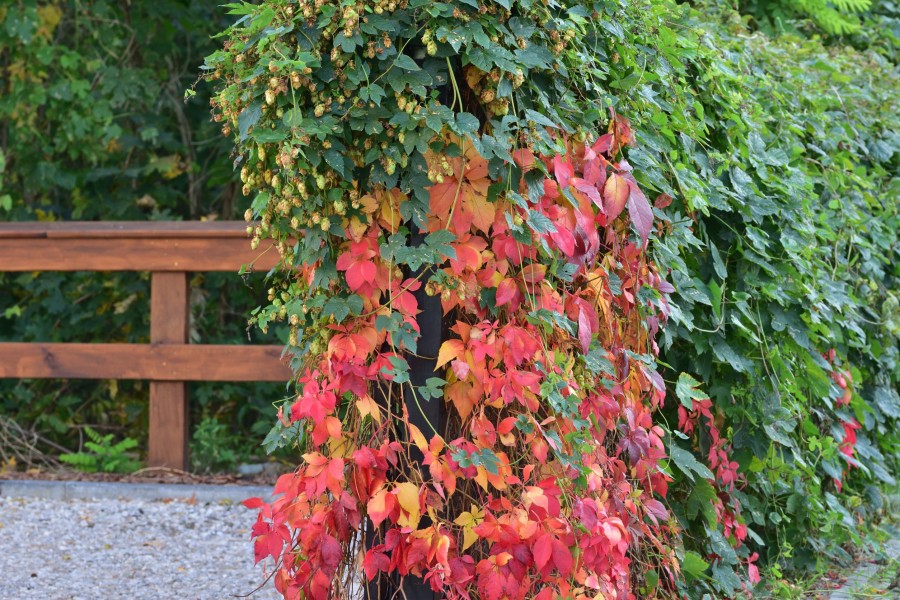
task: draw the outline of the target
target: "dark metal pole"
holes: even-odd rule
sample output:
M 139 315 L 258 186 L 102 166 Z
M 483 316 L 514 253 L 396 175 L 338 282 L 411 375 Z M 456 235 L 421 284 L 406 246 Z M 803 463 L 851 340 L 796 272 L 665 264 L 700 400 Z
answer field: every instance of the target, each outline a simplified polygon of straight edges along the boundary
M 410 273 L 409 277 L 419 277 L 422 284 L 414 294 L 420 311 L 416 318 L 420 331 L 416 354 L 407 353 L 405 357 L 409 366 L 409 383 L 404 384 L 403 395 L 410 423 L 414 425 L 428 438 L 443 429 L 445 415 L 443 398 L 425 398 L 418 394 L 417 388 L 425 386 L 428 378 L 435 376 L 438 352 L 443 339 L 443 312 L 440 296 L 430 296 L 425 293 L 425 287 L 435 266 L 429 265 Z M 400 586 L 398 578 L 376 580 L 380 585 L 366 585 L 365 600 L 391 600 L 398 597 L 407 600 L 439 600 L 440 594 L 433 591 L 425 581 L 418 577 L 406 576 Z M 414 224 L 410 224 L 411 232 L 410 245 L 414 247 L 421 245 L 425 237 Z M 424 473 L 422 463 L 423 455 L 415 446 L 410 451 L 410 457 Z M 367 536 L 367 546 L 371 547 L 375 542 L 375 532 L 370 530 Z M 398 587 L 402 587 L 402 592 L 398 594 Z

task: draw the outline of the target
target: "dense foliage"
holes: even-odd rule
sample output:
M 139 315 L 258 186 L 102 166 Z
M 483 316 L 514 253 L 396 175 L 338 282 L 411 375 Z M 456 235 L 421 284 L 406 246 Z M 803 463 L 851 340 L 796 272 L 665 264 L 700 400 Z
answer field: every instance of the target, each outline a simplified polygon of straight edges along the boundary
M 760 563 L 777 583 L 783 569 L 814 568 L 843 554 L 875 518 L 897 471 L 898 357 L 897 69 L 890 35 L 862 51 L 785 34 L 775 38 L 749 31 L 737 13 L 708 3 L 695 8 L 661 0 L 630 2 L 467 1 L 438 3 L 411 0 L 376 4 L 291 2 L 231 5 L 239 18 L 221 51 L 207 59 L 212 78 L 225 80 L 214 103 L 239 149 L 246 192 L 256 195 L 248 218 L 261 218 L 254 235 L 279 239 L 285 260 L 272 305 L 256 314 L 260 324 L 289 319 L 299 388 L 272 437 L 300 446 L 304 464 L 278 486 L 287 496 L 260 509 L 257 553 L 282 559 L 277 583 L 288 597 L 326 597 L 341 590 L 342 565 L 359 555 L 369 579 L 385 572 L 423 574 L 444 593 L 494 598 L 604 590 L 667 597 L 673 585 L 689 595 L 735 596 L 758 581 Z M 442 347 L 441 372 L 419 394 L 446 398 L 452 413 L 449 436 L 411 430 L 383 417 L 402 411 L 403 403 L 379 404 L 374 389 L 400 390 L 417 336 L 411 272 L 425 263 L 442 265 L 426 291 L 441 295 L 453 331 Z M 635 250 L 650 231 L 652 253 L 676 288 L 671 296 L 649 260 L 647 278 L 623 279 L 620 246 L 628 234 L 612 219 L 617 193 L 576 165 L 591 162 L 575 142 L 605 128 L 611 106 L 614 140 L 629 117 L 637 145 L 598 151 L 607 183 L 635 168 L 627 189 L 653 191 L 662 229 L 651 228 L 635 202 L 628 207 Z M 602 487 L 604 515 L 621 519 L 627 551 L 599 570 L 586 550 L 604 536 L 571 522 Z M 564 298 L 583 298 L 601 316 L 604 294 L 583 296 L 586 273 L 600 263 L 611 299 L 638 294 L 599 323 Z M 492 334 L 507 327 L 537 327 L 540 352 L 495 362 L 510 339 Z M 525 386 L 497 399 L 492 382 L 524 364 L 537 380 L 532 401 Z M 592 245 L 576 217 L 586 198 L 594 198 L 602 252 L 581 256 Z M 366 517 L 390 527 L 381 543 L 367 550 L 355 532 Z M 410 444 L 427 456 L 428 474 L 398 467 Z M 471 498 L 455 508 L 451 482 L 468 469 Z M 556 310 L 543 313 L 537 282 L 561 295 Z M 621 472 L 630 488 L 623 512 L 613 474 Z M 632 318 L 641 335 L 609 338 Z M 422 247 L 408 245 L 414 227 L 430 233 Z M 637 388 L 603 385 L 632 376 Z M 834 3 L 847 15 L 865 3 Z M 663 366 L 668 398 L 653 373 Z M 567 221 L 551 216 L 563 206 L 572 213 Z M 791 10 L 817 10 L 813 3 L 797 3 Z M 590 479 L 594 465 L 607 477 Z
M 341 565 L 360 554 L 369 579 L 381 572 L 424 574 L 443 593 L 497 598 L 587 588 L 661 594 L 673 584 L 697 594 L 733 595 L 757 581 L 760 558 L 776 579 L 783 567 L 804 567 L 838 554 L 880 507 L 879 486 L 895 486 L 897 395 L 895 257 L 897 247 L 895 110 L 896 67 L 882 56 L 824 47 L 798 38 L 751 35 L 731 12 L 705 7 L 705 26 L 689 8 L 649 1 L 627 3 L 395 3 L 373 7 L 279 3 L 233 6 L 243 17 L 229 33 L 226 49 L 208 59 L 214 77 L 227 79 L 215 103 L 242 151 L 245 192 L 258 192 L 249 216 L 263 219 L 254 234 L 278 238 L 285 258 L 281 295 L 258 315 L 264 328 L 270 319 L 289 318 L 296 355 L 315 354 L 313 363 L 298 360 L 298 394 L 275 433 L 301 444 L 305 464 L 278 487 L 288 495 L 262 510 L 256 532 L 258 555 L 284 559 L 276 582 L 287 595 L 325 596 L 343 589 Z M 626 153 L 638 180 L 659 194 L 666 234 L 652 244 L 658 262 L 669 269 L 676 291 L 662 345 L 676 397 L 652 423 L 637 417 L 661 403 L 650 378 L 637 388 L 650 396 L 623 402 L 624 389 L 606 385 L 612 405 L 590 400 L 605 380 L 601 369 L 589 376 L 593 346 L 610 352 L 613 381 L 655 364 L 654 358 L 587 326 L 593 319 L 561 302 L 555 322 L 533 311 L 542 296 L 507 277 L 509 231 L 525 264 L 541 265 L 541 282 L 578 297 L 578 283 L 589 269 L 558 240 L 579 231 L 577 220 L 554 221 L 543 194 L 564 195 L 572 208 L 594 193 L 602 214 L 617 195 L 552 167 L 571 156 L 567 140 L 595 132 L 609 105 L 633 119 L 638 145 Z M 442 346 L 441 373 L 418 394 L 444 396 L 456 413 L 450 438 L 378 424 L 404 405 L 375 402 L 408 377 L 402 351 L 416 352 L 415 300 L 403 294 L 420 283 L 392 266 L 446 262 L 428 291 L 441 294 L 455 334 Z M 613 571 L 593 571 L 584 551 L 596 536 L 572 524 L 587 497 L 579 495 L 594 464 L 607 474 L 618 463 L 631 475 L 646 471 L 649 485 L 629 513 L 617 512 L 613 480 L 601 479 L 607 513 L 623 521 L 627 551 Z M 491 356 L 520 367 L 494 329 L 529 324 L 546 328 L 544 359 L 524 353 L 538 379 L 532 406 L 525 388 L 494 401 L 492 381 L 506 372 Z M 535 485 L 581 499 L 562 503 L 551 515 L 564 529 L 544 533 L 512 524 L 547 519 L 527 495 Z M 483 483 L 470 506 L 455 507 L 444 480 L 493 466 L 489 474 L 513 480 Z M 367 550 L 355 534 L 365 516 L 392 524 L 381 544 Z M 551 177 L 530 188 L 518 149 L 535 150 Z M 431 471 L 397 468 L 406 440 L 421 447 Z M 667 498 L 674 520 L 652 494 L 666 497 L 662 438 L 676 478 Z M 537 543 L 549 534 L 574 560 L 553 563 Z M 621 305 L 618 318 L 639 318 L 650 334 L 661 320 Z M 542 430 L 552 457 L 535 445 L 530 421 L 562 428 Z M 610 425 L 619 436 L 612 456 L 596 460 Z M 423 248 L 408 247 L 411 227 L 431 232 Z M 590 424 L 565 420 L 577 404 Z M 487 317 L 475 348 L 469 334 Z M 514 430 L 504 419 L 518 400 Z M 634 208 L 632 225 L 650 230 Z M 416 530 L 423 511 L 429 511 L 428 528 Z M 472 178 L 466 165 L 487 162 Z
M 749 593 L 761 573 L 772 592 L 792 594 L 782 580 L 845 557 L 879 518 L 885 490 L 897 486 L 900 299 L 898 292 L 898 6 L 889 0 L 742 0 L 735 9 L 710 1 L 640 0 L 268 1 L 229 5 L 230 18 L 209 2 L 16 1 L 0 5 L 0 214 L 5 219 L 181 219 L 242 214 L 247 193 L 252 238 L 275 237 L 285 259 L 251 321 L 295 353 L 296 388 L 264 444 L 303 456 L 301 467 L 278 485 L 283 499 L 262 509 L 255 531 L 258 555 L 281 558 L 277 584 L 289 596 L 337 596 L 363 583 L 343 576 L 358 571 L 385 585 L 388 573 L 422 575 L 449 594 L 477 598 L 560 596 L 731 597 Z M 17 340 L 146 342 L 148 279 L 140 275 L 0 274 L 0 338 Z M 140 383 L 14 382 L 0 382 L 0 410 L 70 443 L 86 423 L 103 432 L 74 460 L 99 469 L 131 454 L 105 433 L 115 427 L 140 440 L 147 391 Z M 198 470 L 232 465 L 245 450 L 222 422 L 254 427 L 280 388 L 196 385 Z M 229 342 L 242 338 L 243 307 L 257 305 L 255 295 L 225 276 L 197 276 L 191 327 L 199 340 Z M 432 300 L 446 310 L 438 373 L 413 387 L 419 339 L 417 309 Z M 436 431 L 404 424 L 417 401 L 446 401 L 448 416 Z M 209 38 L 237 18 L 207 61 L 212 86 L 202 85 L 180 102 L 198 64 L 220 41 Z M 378 526 L 367 540 L 355 535 L 367 518 Z
M 239 190 L 227 159 L 228 148 L 209 118 L 206 95 L 184 104 L 182 91 L 196 79 L 196 68 L 215 44 L 209 38 L 226 23 L 215 2 L 167 0 L 131 3 L 102 0 L 72 2 L 26 0 L 0 3 L 0 220 L 113 220 L 235 218 Z M 0 339 L 16 341 L 145 342 L 149 337 L 149 274 L 48 273 L 0 274 Z M 117 430 L 146 441 L 147 384 L 143 382 L 0 381 L 0 411 L 74 450 L 84 424 L 105 431 Z M 244 308 L 264 298 L 228 274 L 195 274 L 191 329 L 195 340 L 228 343 L 246 341 Z M 192 386 L 195 421 L 204 415 L 219 418 L 231 428 L 267 427 L 274 413 L 270 402 L 280 394 L 278 386 L 203 385 Z
M 539 2 L 511 13 L 499 6 L 480 10 L 419 2 L 380 6 L 361 17 L 356 5 L 275 4 L 232 8 L 246 15 L 231 32 L 225 49 L 208 60 L 213 77 L 227 80 L 214 105 L 241 147 L 244 190 L 258 192 L 247 218 L 259 218 L 254 237 L 274 236 L 283 259 L 272 306 L 256 315 L 263 328 L 276 319 L 290 322 L 298 396 L 283 410 L 281 428 L 295 431 L 304 463 L 295 474 L 284 475 L 276 489 L 285 494 L 272 504 L 249 503 L 262 510 L 255 531 L 257 559 L 271 556 L 280 561 L 274 584 L 288 597 L 350 597 L 367 583 L 383 591 L 392 576 L 417 576 L 446 597 L 514 598 L 597 595 L 624 596 L 658 567 L 666 588 L 674 585 L 679 569 L 663 497 L 670 477 L 660 469 L 664 432 L 650 418 L 664 395 L 664 383 L 656 371 L 654 333 L 666 318 L 668 286 L 644 251 L 655 218 L 622 153 L 634 137 L 626 118 L 583 103 L 576 77 L 556 77 L 579 69 L 585 48 L 576 32 L 583 17 L 566 18 Z M 410 364 L 420 351 L 418 314 L 427 296 L 439 298 L 448 336 L 438 349 L 434 375 L 415 385 Z M 448 405 L 447 425 L 426 421 L 427 429 L 412 424 L 423 401 L 433 397 Z M 426 277 L 425 263 L 440 266 Z
M 859 15 L 871 9 L 873 4 L 872 0 L 745 0 L 743 8 L 754 15 L 757 20 L 770 27 L 782 30 L 792 28 L 794 22 L 799 19 L 807 19 L 826 33 L 835 35 L 857 32 L 861 27 Z

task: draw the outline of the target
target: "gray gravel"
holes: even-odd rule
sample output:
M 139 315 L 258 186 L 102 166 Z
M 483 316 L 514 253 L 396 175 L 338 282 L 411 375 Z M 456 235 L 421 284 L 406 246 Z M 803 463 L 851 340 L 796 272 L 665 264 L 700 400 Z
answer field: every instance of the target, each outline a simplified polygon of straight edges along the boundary
M 64 500 L 0 497 L 0 600 L 110 600 L 227 599 L 249 593 L 264 581 L 263 564 L 254 567 L 250 531 L 257 513 L 227 501 L 214 502 L 119 500 Z M 280 598 L 270 583 L 251 597 L 257 600 L 273 600 Z

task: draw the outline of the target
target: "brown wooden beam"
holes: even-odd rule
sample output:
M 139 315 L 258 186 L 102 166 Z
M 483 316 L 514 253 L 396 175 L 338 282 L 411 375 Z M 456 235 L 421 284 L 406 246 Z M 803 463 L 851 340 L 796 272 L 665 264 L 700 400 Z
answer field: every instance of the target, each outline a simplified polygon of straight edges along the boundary
M 148 466 L 153 467 L 166 467 L 187 470 L 189 463 L 189 408 L 187 385 L 184 381 L 150 381 L 148 441 Z M 189 340 L 189 282 L 187 273 L 175 273 L 153 272 L 151 282 L 150 335 L 152 344 L 186 344 Z
M 255 271 L 266 271 L 276 264 L 279 255 L 271 243 L 263 244 L 255 251 L 250 249 L 250 241 L 245 238 L 189 238 L 179 237 L 114 239 L 63 237 L 59 238 L 31 237 L 10 238 L 0 236 L 0 260 L 4 272 L 54 271 L 138 271 L 175 272 L 238 271 L 243 264 L 252 264 Z
M 0 342 L 0 378 L 39 379 L 137 379 L 161 381 L 177 381 L 288 382 L 292 371 L 280 359 L 283 346 L 219 345 L 185 344 L 181 345 L 61 343 L 30 343 Z
M 242 221 L 59 221 L 51 222 L 17 221 L 0 223 L 0 238 L 89 238 L 112 239 L 139 238 L 231 238 L 247 239 L 246 223 Z

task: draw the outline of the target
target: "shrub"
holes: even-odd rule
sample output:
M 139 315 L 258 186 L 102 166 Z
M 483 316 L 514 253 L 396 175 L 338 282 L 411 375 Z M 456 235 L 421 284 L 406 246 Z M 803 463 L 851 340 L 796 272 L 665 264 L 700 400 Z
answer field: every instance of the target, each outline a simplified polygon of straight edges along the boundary
M 208 117 L 208 93 L 201 91 L 193 102 L 183 104 L 183 89 L 196 79 L 195 67 L 215 45 L 210 37 L 227 23 L 215 10 L 220 3 L 209 0 L 164 0 L 128 4 L 110 0 L 72 2 L 24 0 L 0 4 L 0 220 L 168 220 L 235 217 L 236 180 L 227 162 L 228 147 Z M 0 274 L 0 339 L 7 341 L 140 343 L 149 341 L 149 274 L 43 273 Z M 78 442 L 74 433 L 83 423 L 115 427 L 140 440 L 147 439 L 147 383 L 131 381 L 111 382 L 40 380 L 0 380 L 0 411 L 66 447 Z M 264 300 L 261 275 L 249 278 L 252 288 L 235 284 L 231 274 L 195 274 L 192 278 L 192 333 L 206 343 L 234 343 L 247 339 L 242 311 L 235 308 Z M 278 393 L 277 385 L 194 384 L 193 416 L 200 417 L 207 396 L 218 407 L 230 404 L 236 431 L 246 432 L 259 422 L 271 422 L 274 412 L 266 398 Z
M 696 8 L 663 0 L 626 3 L 513 1 L 437 3 L 414 0 L 370 5 L 269 2 L 231 7 L 241 17 L 206 66 L 220 85 L 214 108 L 236 141 L 254 238 L 275 237 L 284 260 L 266 306 L 254 313 L 260 327 L 287 320 L 298 388 L 270 439 L 295 444 L 305 461 L 276 488 L 287 495 L 272 505 L 257 502 L 256 553 L 282 559 L 275 583 L 287 597 L 329 597 L 348 591 L 343 568 L 360 555 L 370 580 L 392 573 L 421 576 L 445 593 L 493 598 L 604 593 L 730 597 L 749 592 L 765 565 L 774 578 L 787 568 L 817 567 L 825 557 L 838 558 L 878 513 L 881 487 L 895 484 L 898 410 L 897 311 L 897 72 L 887 53 L 861 52 L 792 36 L 773 38 L 747 31 L 738 13 L 705 1 Z M 434 377 L 418 382 L 415 362 L 423 317 L 415 312 L 433 297 L 441 297 L 446 330 Z M 434 431 L 402 425 L 432 398 L 449 401 L 447 423 Z M 623 523 L 623 535 L 576 524 L 587 505 Z M 520 362 L 510 327 L 523 327 L 539 349 Z M 497 384 L 517 369 L 533 374 L 538 382 Z M 374 540 L 355 535 L 367 518 L 381 525 Z M 420 475 L 413 465 L 419 455 L 430 469 Z M 612 561 L 593 563 L 595 547 Z M 657 198 L 650 214 L 642 190 Z

